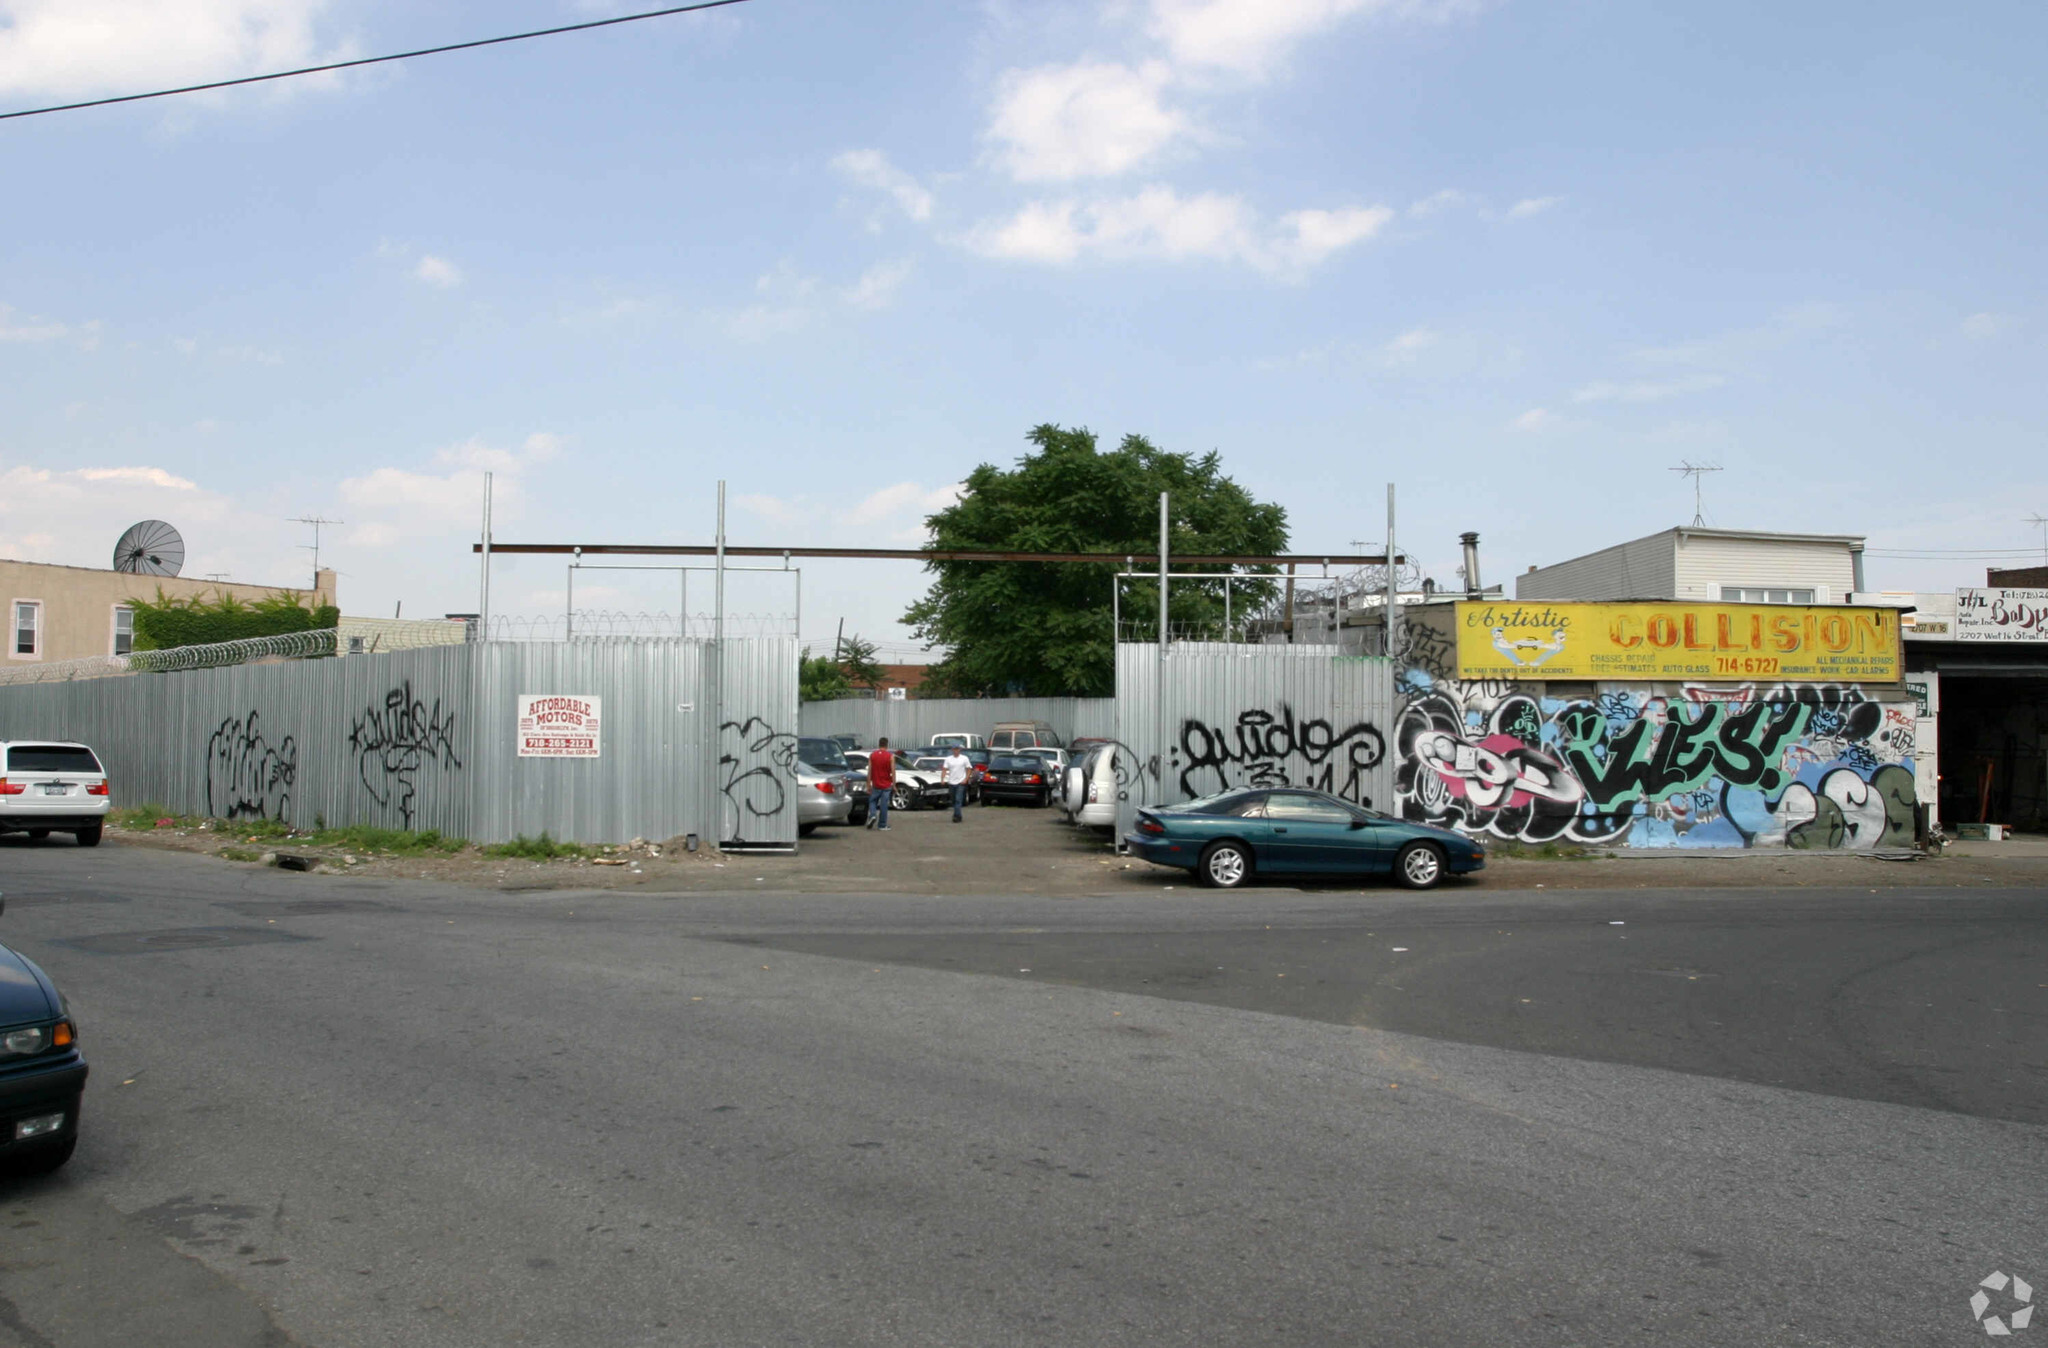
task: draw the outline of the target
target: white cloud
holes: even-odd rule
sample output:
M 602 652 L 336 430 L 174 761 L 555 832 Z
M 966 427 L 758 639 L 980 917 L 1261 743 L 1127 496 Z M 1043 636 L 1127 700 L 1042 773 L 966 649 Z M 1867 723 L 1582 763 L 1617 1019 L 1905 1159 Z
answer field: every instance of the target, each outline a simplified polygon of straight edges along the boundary
M 77 470 L 77 476 L 83 481 L 97 483 L 127 483 L 142 484 L 162 489 L 180 491 L 196 491 L 198 485 L 191 480 L 175 476 L 163 469 L 152 467 L 109 467 Z
M 1560 423 L 1560 419 L 1546 408 L 1536 407 L 1523 412 L 1510 423 L 1510 428 L 1515 431 L 1525 433 L 1538 433 L 1556 428 Z
M 1632 353 L 1634 359 L 1647 365 L 1693 367 L 1726 371 L 1755 365 L 1761 357 L 1809 339 L 1840 326 L 1845 317 L 1836 306 L 1824 303 L 1808 303 L 1781 310 L 1760 326 L 1662 347 L 1642 348 Z
M 1438 345 L 1442 340 L 1441 334 L 1425 328 L 1416 328 L 1402 333 L 1380 346 L 1378 354 L 1383 361 L 1390 364 L 1410 364 L 1428 350 Z
M 1511 220 L 1527 218 L 1547 211 L 1564 200 L 1560 195 L 1520 199 L 1506 212 L 1506 218 Z
M 2019 321 L 2015 316 L 1991 312 L 1981 312 L 1970 315 L 1961 325 L 1961 332 L 1967 338 L 1978 341 L 1995 339 L 2017 328 Z
M 1394 215 L 1387 207 L 1374 206 L 1328 210 L 1314 209 L 1291 212 L 1281 218 L 1282 237 L 1275 243 L 1284 266 L 1310 269 L 1336 252 L 1372 238 Z
M 821 543 L 852 543 L 879 538 L 908 546 L 922 545 L 928 535 L 924 518 L 959 501 L 964 485 L 958 482 L 935 487 L 907 480 L 878 489 L 849 507 L 840 499 L 805 496 L 782 497 L 765 494 L 749 494 L 733 498 L 736 507 L 778 527 L 801 528 Z
M 17 318 L 13 308 L 0 303 L 0 342 L 41 342 L 74 339 L 89 348 L 97 345 L 101 326 L 98 321 L 75 324 L 48 319 L 41 316 L 24 315 Z
M 1719 374 L 1705 372 L 1667 380 L 1657 381 L 1595 381 L 1576 390 L 1571 394 L 1572 401 L 1579 403 L 1616 402 L 1629 403 L 1645 403 L 1712 390 L 1725 384 L 1727 378 Z
M 1411 204 L 1408 208 L 1408 215 L 1418 218 L 1425 218 L 1470 202 L 1474 199 L 1465 192 L 1455 189 L 1442 189 Z
M 1150 29 L 1179 64 L 1255 76 L 1267 74 L 1301 42 L 1356 16 L 1371 14 L 1397 18 L 1443 19 L 1474 11 L 1479 7 L 1475 0 L 1152 0 Z
M 320 63 L 354 54 L 345 46 L 323 45 L 315 31 L 329 0 L 0 0 L 0 92 L 10 96 L 61 99 L 210 81 Z
M 907 258 L 878 263 L 864 271 L 855 283 L 840 292 L 845 302 L 856 308 L 875 310 L 888 307 L 893 301 L 897 292 L 913 271 L 912 263 Z
M 438 288 L 452 288 L 462 283 L 463 273 L 455 264 L 441 257 L 429 254 L 421 257 L 412 271 L 416 279 Z
M 1075 201 L 1030 203 L 1008 220 L 983 225 L 967 242 L 987 256 L 1056 265 L 1074 262 L 1084 257 L 1239 261 L 1271 273 L 1296 273 L 1318 264 L 1337 251 L 1371 238 L 1393 214 L 1383 207 L 1296 211 L 1282 217 L 1273 230 L 1263 228 L 1257 214 L 1240 198 L 1211 192 L 1184 197 L 1167 186 L 1151 186 L 1132 196 L 1083 203 Z
M 1017 181 L 1026 182 L 1062 181 L 1118 175 L 1151 162 L 1176 140 L 1194 130 L 1191 121 L 1165 104 L 1162 96 L 1172 74 L 1166 63 L 1153 61 L 1136 66 L 1110 62 L 1088 62 L 1005 72 L 1000 83 L 987 138 L 997 146 L 996 157 Z
M 170 521 L 184 537 L 189 552 L 183 574 L 196 578 L 221 571 L 257 583 L 304 583 L 302 554 L 293 551 L 293 526 L 282 518 L 284 512 L 251 512 L 223 493 L 205 489 L 190 479 L 156 465 L 114 465 L 77 469 L 50 469 L 20 463 L 0 470 L 0 557 L 105 569 L 110 563 L 114 542 L 125 528 L 141 519 L 158 518 Z
M 842 153 L 832 160 L 832 168 L 854 183 L 889 195 L 910 219 L 922 222 L 930 219 L 935 203 L 934 195 L 919 183 L 913 175 L 893 165 L 882 151 L 875 149 L 861 149 Z
M 432 460 L 440 472 L 385 465 L 340 482 L 337 492 L 352 514 L 347 542 L 380 547 L 406 538 L 474 534 L 480 523 L 485 471 L 493 474 L 494 521 L 501 524 L 522 515 L 527 495 L 523 482 L 530 467 L 554 458 L 564 444 L 559 437 L 543 432 L 528 436 L 519 449 L 499 448 L 478 437 L 436 450 Z

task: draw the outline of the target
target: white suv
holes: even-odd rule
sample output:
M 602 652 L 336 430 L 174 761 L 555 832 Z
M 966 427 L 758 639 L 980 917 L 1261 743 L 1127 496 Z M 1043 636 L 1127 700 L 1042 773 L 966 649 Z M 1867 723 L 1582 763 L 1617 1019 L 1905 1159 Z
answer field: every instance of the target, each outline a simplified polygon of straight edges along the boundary
M 80 846 L 97 846 L 101 840 L 104 820 L 110 808 L 110 790 L 105 771 L 92 749 L 79 743 L 16 741 L 0 743 L 0 832 L 25 832 L 33 839 L 44 839 L 51 832 L 72 832 Z

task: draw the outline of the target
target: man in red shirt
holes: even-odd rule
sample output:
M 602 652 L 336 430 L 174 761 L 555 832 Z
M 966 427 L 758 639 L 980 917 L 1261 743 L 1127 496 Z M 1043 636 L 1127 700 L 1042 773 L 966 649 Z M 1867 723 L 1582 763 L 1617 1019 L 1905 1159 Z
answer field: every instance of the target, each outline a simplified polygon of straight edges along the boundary
M 869 812 L 867 828 L 889 829 L 888 817 L 894 783 L 894 762 L 887 737 L 881 737 L 868 762 L 869 792 Z

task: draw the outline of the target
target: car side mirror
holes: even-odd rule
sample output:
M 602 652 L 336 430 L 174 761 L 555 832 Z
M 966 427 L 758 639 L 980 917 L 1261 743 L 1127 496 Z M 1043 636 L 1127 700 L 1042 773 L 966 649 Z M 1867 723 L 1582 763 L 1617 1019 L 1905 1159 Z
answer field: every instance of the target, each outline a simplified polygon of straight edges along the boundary
M 1371 821 L 1363 819 L 1355 818 L 1351 821 L 1350 828 L 1354 830 L 1364 829 L 1369 826 Z

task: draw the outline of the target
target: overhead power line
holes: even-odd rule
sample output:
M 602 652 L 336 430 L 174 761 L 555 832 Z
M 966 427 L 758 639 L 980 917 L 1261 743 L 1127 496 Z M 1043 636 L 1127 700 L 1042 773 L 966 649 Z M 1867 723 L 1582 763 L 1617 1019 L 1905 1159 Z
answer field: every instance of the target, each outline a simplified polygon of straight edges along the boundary
M 116 96 L 38 108 L 0 113 L 0 120 L 15 119 L 240 86 L 342 70 L 607 27 L 739 4 L 747 0 L 700 0 L 694 3 L 579 23 L 467 41 L 373 57 L 361 58 L 265 74 L 202 83 L 143 93 Z

